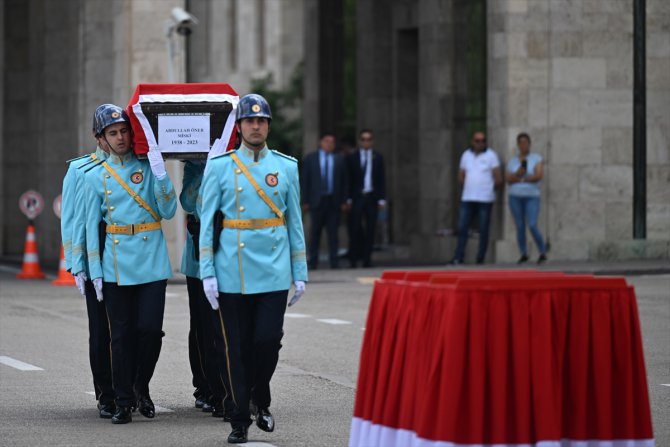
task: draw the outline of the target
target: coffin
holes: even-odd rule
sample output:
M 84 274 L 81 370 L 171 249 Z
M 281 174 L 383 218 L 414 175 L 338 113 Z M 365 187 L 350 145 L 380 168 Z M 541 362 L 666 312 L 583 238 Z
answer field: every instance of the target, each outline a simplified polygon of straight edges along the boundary
M 126 110 L 129 116 L 133 132 L 134 151 L 139 158 L 145 158 L 150 146 L 157 146 L 166 158 L 186 160 L 205 158 L 215 140 L 221 138 L 228 143 L 228 148 L 233 149 L 237 137 L 234 122 L 234 112 L 239 99 L 237 92 L 227 83 L 183 83 L 181 84 L 138 84 Z

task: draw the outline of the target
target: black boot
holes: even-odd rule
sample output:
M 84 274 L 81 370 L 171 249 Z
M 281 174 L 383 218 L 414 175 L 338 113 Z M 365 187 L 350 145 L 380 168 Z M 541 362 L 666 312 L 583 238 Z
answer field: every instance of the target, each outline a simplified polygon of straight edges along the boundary
M 270 412 L 268 408 L 258 408 L 258 412 L 256 418 L 256 425 L 262 430 L 266 432 L 270 432 L 274 431 L 275 426 L 274 417 Z
M 140 396 L 138 399 L 138 407 L 139 411 L 144 417 L 151 418 L 155 418 L 155 407 L 150 397 L 148 396 Z
M 240 426 L 234 427 L 232 431 L 229 435 L 227 441 L 229 443 L 237 444 L 238 443 L 246 443 L 247 441 L 248 428 L 245 426 Z
M 112 416 L 111 420 L 112 424 L 124 424 L 132 422 L 132 412 L 130 407 L 117 407 L 115 414 Z
M 116 411 L 116 407 L 115 407 L 114 403 L 108 403 L 106 404 L 98 403 L 97 407 L 99 411 L 99 414 L 100 418 L 108 419 L 112 418 Z

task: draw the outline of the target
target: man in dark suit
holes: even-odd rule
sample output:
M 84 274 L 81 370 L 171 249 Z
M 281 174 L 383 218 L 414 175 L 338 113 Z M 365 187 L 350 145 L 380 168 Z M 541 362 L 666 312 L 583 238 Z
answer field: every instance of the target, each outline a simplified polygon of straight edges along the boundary
M 338 230 L 341 211 L 346 210 L 347 188 L 347 177 L 343 158 L 338 154 L 334 153 L 336 143 L 334 135 L 325 132 L 321 137 L 319 150 L 306 155 L 303 162 L 303 172 L 301 178 L 303 211 L 310 213 L 311 223 L 308 263 L 309 268 L 316 269 L 318 265 L 318 256 L 321 231 L 325 225 L 328 238 L 330 268 L 338 268 Z
M 364 268 L 371 266 L 371 255 L 374 242 L 378 210 L 386 206 L 385 193 L 385 176 L 384 161 L 382 155 L 373 149 L 373 134 L 371 130 L 365 129 L 359 132 L 359 149 L 348 156 L 346 160 L 349 181 L 348 196 L 348 203 L 350 207 L 350 241 L 349 256 L 352 269 L 356 267 L 358 261 L 362 260 Z

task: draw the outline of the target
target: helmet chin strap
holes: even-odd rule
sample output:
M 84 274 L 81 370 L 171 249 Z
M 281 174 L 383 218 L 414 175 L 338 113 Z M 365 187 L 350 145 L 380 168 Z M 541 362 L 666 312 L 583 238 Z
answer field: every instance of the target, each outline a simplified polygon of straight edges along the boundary
M 113 152 L 117 157 L 122 158 L 109 142 L 104 134 L 104 132 L 102 136 L 102 137 L 109 148 L 111 152 Z

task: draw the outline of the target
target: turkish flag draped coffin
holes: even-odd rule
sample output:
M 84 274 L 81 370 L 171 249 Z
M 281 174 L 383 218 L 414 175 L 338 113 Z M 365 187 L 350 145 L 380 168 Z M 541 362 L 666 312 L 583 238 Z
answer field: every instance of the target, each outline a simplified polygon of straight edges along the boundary
M 134 93 L 127 107 L 127 111 L 134 134 L 134 152 L 140 157 L 145 157 L 150 146 L 156 146 L 163 154 L 165 158 L 192 159 L 205 158 L 215 140 L 220 139 L 227 143 L 227 149 L 233 149 L 237 137 L 234 122 L 235 110 L 240 97 L 230 85 L 223 83 L 183 83 L 181 84 L 138 84 Z
M 447 447 L 466 446 L 608 447 L 652 447 L 654 443 L 639 320 L 634 290 L 621 278 L 510 270 L 506 271 L 387 271 L 375 284 L 365 330 L 349 446 Z

